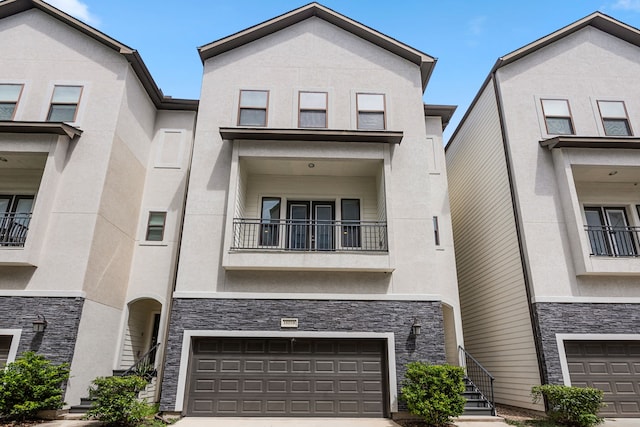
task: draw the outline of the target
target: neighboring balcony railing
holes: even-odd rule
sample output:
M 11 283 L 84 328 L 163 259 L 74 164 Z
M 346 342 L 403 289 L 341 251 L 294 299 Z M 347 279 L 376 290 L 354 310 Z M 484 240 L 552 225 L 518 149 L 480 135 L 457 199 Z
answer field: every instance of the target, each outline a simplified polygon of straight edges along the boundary
M 232 250 L 298 251 L 346 251 L 369 252 L 388 252 L 387 227 L 386 222 L 370 221 L 339 221 L 317 220 L 297 220 L 293 219 L 271 220 L 236 218 L 233 221 L 233 237 Z
M 0 246 L 19 247 L 24 247 L 32 213 L 19 213 L 9 212 L 7 213 L 0 213 Z
M 591 250 L 591 255 L 597 256 L 620 257 L 638 257 L 638 244 L 640 236 L 640 227 L 632 227 L 626 226 L 622 227 L 604 226 L 584 226 L 590 242 Z

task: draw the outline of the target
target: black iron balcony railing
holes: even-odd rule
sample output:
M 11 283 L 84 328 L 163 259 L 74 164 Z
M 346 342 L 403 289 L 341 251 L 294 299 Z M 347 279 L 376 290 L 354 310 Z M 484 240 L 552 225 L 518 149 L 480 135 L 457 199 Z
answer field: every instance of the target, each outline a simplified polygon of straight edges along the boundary
M 298 251 L 346 251 L 369 252 L 388 252 L 387 227 L 386 222 L 370 221 L 298 220 L 294 219 L 272 220 L 233 218 L 233 237 L 232 250 Z
M 640 227 L 633 227 L 625 226 L 621 227 L 615 226 L 584 226 L 590 242 L 591 250 L 591 255 L 597 256 L 620 257 L 638 257 L 638 246 L 640 235 Z
M 8 212 L 4 213 L 0 213 L 0 246 L 20 247 L 24 246 L 32 214 L 33 213 L 21 213 Z

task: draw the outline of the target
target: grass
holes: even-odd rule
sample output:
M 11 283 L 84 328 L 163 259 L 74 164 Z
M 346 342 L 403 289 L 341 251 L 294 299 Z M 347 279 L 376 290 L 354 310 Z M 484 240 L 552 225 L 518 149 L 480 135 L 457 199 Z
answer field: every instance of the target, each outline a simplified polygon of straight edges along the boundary
M 560 425 L 548 420 L 542 419 L 522 420 L 524 421 L 517 420 L 513 420 L 505 419 L 505 423 L 518 427 L 561 427 Z

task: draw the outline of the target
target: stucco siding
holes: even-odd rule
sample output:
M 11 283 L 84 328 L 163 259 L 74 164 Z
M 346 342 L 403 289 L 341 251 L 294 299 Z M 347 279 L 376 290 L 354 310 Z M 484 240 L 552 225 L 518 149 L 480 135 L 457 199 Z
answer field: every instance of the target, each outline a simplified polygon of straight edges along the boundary
M 531 386 L 540 383 L 533 335 L 518 244 L 496 99 L 490 82 L 450 144 L 446 151 L 449 189 L 464 333 L 466 349 L 484 365 L 496 378 L 496 401 L 505 404 L 540 409 L 531 403 L 530 392 Z

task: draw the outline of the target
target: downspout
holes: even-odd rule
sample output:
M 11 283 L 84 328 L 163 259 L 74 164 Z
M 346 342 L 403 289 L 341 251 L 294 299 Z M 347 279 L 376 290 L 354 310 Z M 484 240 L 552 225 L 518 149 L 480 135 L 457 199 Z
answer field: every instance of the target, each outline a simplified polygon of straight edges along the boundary
M 505 128 L 504 113 L 500 88 L 497 82 L 497 72 L 499 68 L 498 62 L 491 73 L 498 110 L 499 119 L 509 185 L 517 238 L 519 252 L 525 285 L 526 298 L 533 330 L 539 373 L 542 384 L 547 383 L 546 367 L 542 345 L 542 336 L 540 330 L 536 312 L 532 300 L 532 295 L 530 271 L 528 260 L 525 254 L 523 242 L 522 227 L 522 220 L 515 191 L 512 167 L 512 161 L 509 148 L 507 132 Z

